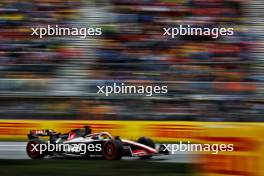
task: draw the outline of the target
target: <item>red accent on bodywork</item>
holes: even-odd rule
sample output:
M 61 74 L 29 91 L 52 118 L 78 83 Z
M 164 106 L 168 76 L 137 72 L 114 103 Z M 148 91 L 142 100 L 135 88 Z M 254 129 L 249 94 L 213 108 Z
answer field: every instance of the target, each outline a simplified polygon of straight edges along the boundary
M 133 153 L 133 155 L 140 156 L 144 156 L 148 154 L 146 151 L 147 150 L 136 150 L 132 151 Z
M 68 137 L 67 140 L 70 140 L 76 137 L 76 132 L 70 132 Z

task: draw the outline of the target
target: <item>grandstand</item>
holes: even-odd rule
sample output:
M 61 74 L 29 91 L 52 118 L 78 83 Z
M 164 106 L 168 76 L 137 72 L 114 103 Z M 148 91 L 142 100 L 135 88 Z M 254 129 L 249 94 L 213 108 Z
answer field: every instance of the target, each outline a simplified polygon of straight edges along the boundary
M 1 119 L 69 119 L 144 120 L 221 121 L 263 121 L 261 117 L 263 113 L 263 57 L 262 48 L 263 39 L 256 14 L 254 1 L 248 2 L 233 0 L 228 1 L 220 0 L 210 1 L 186 0 L 178 1 L 164 0 L 160 1 L 120 0 L 98 1 L 42 0 L 32 1 L 6 0 L 0 3 L 0 41 L 0 93 L 1 97 L 0 106 Z M 53 25 L 88 27 L 94 26 L 103 28 L 103 37 L 82 39 L 74 37 L 48 37 L 44 39 L 40 39 L 30 36 L 30 26 L 43 26 L 48 24 Z M 164 84 L 168 85 L 169 93 L 162 96 L 147 97 L 140 95 L 125 95 L 104 97 L 97 94 L 96 85 L 108 85 L 114 82 L 123 82 L 129 84 L 159 85 Z M 169 39 L 162 36 L 162 26 L 175 26 L 181 24 L 189 24 L 193 26 L 215 27 L 235 27 L 235 36 L 226 36 L 213 39 L 209 37 L 187 36 Z

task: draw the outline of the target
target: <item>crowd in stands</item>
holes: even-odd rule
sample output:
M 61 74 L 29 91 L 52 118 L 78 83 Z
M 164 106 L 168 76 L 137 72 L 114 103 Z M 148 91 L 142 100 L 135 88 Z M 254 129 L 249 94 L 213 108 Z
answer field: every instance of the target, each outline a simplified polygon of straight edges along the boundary
M 44 39 L 40 39 L 31 35 L 33 33 L 31 28 L 44 27 L 48 25 L 70 25 L 71 21 L 79 17 L 77 9 L 81 5 L 80 1 L 62 0 L 28 0 L 24 1 L 14 0 L 4 0 L 0 2 L 0 55 L 0 68 L 1 78 L 33 78 L 52 77 L 56 71 L 56 68 L 66 60 L 71 58 L 74 53 L 73 47 L 72 49 L 65 39 L 53 37 L 48 37 Z
M 18 101 L 11 99 L 2 98 L 0 107 L 2 116 L 8 118 L 23 118 L 23 112 L 29 118 L 87 119 L 172 120 L 227 121 L 260 121 L 259 116 L 263 114 L 262 101 L 259 91 L 263 85 L 257 78 L 256 68 L 258 64 L 250 50 L 255 47 L 254 36 L 247 28 L 249 19 L 245 18 L 244 1 L 236 0 L 150 0 L 146 1 L 138 0 L 119 0 L 99 1 L 95 6 L 94 1 L 50 0 L 29 0 L 25 1 L 13 0 L 5 0 L 0 2 L 0 79 L 14 80 L 27 78 L 58 79 L 61 67 L 73 59 L 79 59 L 82 70 L 77 67 L 72 67 L 74 75 L 67 74 L 64 79 L 68 77 L 72 78 L 78 72 L 87 83 L 77 97 L 69 97 L 66 93 L 56 94 L 62 97 L 68 97 L 69 100 L 61 100 L 53 97 L 30 100 L 30 96 L 22 100 L 18 107 Z M 91 4 L 95 8 L 104 9 L 105 18 L 102 23 L 103 35 L 95 41 L 99 44 L 94 49 L 95 55 L 83 55 L 79 49 L 84 43 L 72 45 L 71 40 L 59 37 L 50 37 L 43 39 L 36 39 L 30 35 L 32 26 L 51 25 L 71 25 L 73 21 L 82 18 L 79 9 Z M 160 96 L 153 99 L 141 96 L 131 99 L 123 96 L 119 98 L 103 98 L 88 94 L 96 91 L 96 84 L 109 84 L 109 82 L 119 82 L 142 83 L 146 85 L 167 84 L 169 91 L 165 96 Z M 163 36 L 163 27 L 176 27 L 180 25 L 187 25 L 203 27 L 217 27 L 234 28 L 234 35 L 215 38 L 208 36 L 178 36 L 173 39 Z M 12 87 L 0 85 L 0 92 L 19 92 L 18 86 Z M 48 82 L 38 80 L 32 88 L 38 90 L 43 84 L 47 92 L 52 91 L 47 88 Z M 34 82 L 22 83 L 23 88 L 31 87 Z M 84 93 L 82 97 L 78 97 Z
M 105 37 L 103 41 L 103 45 L 98 51 L 98 65 L 102 65 L 101 68 L 96 67 L 95 77 L 102 76 L 107 80 L 115 79 L 118 80 L 132 80 L 163 81 L 161 82 L 172 81 L 176 82 L 175 87 L 170 89 L 176 93 L 180 93 L 184 91 L 201 94 L 201 90 L 210 93 L 239 94 L 255 92 L 257 88 L 254 82 L 254 68 L 251 66 L 254 61 L 250 54 L 250 49 L 254 46 L 251 35 L 244 27 L 242 2 L 238 1 L 226 1 L 222 0 L 208 1 L 193 0 L 185 1 L 136 1 L 114 0 L 112 10 L 113 22 L 105 25 Z M 216 39 L 206 36 L 179 36 L 173 39 L 164 38 L 162 29 L 165 27 L 177 27 L 182 24 L 194 26 L 209 27 L 207 26 L 219 27 L 234 28 L 234 36 L 221 36 Z M 180 89 L 176 88 L 178 84 L 184 84 Z

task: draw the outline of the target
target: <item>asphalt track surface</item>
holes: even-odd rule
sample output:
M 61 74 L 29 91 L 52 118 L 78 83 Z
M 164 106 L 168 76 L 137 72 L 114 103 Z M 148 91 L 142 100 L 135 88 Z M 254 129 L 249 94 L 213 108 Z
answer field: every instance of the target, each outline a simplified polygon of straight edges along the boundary
M 26 151 L 26 142 L 0 142 L 0 159 L 31 159 L 27 156 Z M 177 163 L 191 163 L 195 162 L 196 158 L 193 154 L 185 152 L 177 152 L 179 153 L 175 153 L 172 155 L 156 156 L 149 160 L 147 161 L 158 162 Z M 128 160 L 136 160 L 139 158 L 133 157 L 124 157 L 121 159 Z

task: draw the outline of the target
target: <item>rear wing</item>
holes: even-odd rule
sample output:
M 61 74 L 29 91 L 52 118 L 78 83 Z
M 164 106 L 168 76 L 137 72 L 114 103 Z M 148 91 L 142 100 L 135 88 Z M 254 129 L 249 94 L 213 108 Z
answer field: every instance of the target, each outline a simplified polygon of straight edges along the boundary
M 47 129 L 45 130 L 30 130 L 28 136 L 29 139 L 39 138 L 37 137 L 41 136 L 54 136 L 52 135 L 56 134 L 56 132 L 52 130 Z

